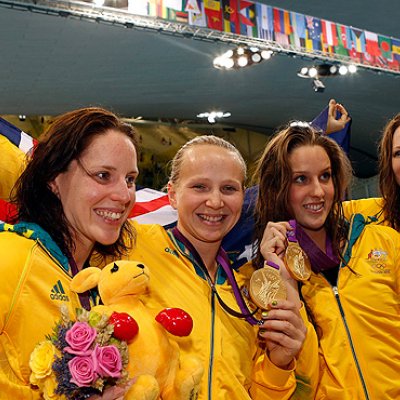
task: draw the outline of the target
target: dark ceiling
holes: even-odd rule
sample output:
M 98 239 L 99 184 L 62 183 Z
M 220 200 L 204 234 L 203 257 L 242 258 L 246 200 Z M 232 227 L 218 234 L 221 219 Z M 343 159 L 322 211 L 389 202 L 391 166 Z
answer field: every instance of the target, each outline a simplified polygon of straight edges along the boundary
M 146 119 L 194 120 L 197 113 L 216 108 L 231 112 L 232 116 L 225 121 L 232 126 L 245 126 L 253 130 L 268 132 L 290 119 L 311 120 L 332 97 L 341 102 L 350 110 L 353 120 L 351 157 L 358 177 L 368 177 L 376 174 L 376 144 L 385 122 L 400 110 L 400 76 L 360 70 L 357 75 L 326 79 L 326 90 L 322 93 L 313 92 L 310 80 L 298 78 L 296 72 L 304 65 L 310 65 L 309 61 L 284 55 L 275 56 L 269 61 L 241 70 L 224 71 L 213 68 L 212 59 L 233 46 L 222 42 L 214 43 L 86 21 L 7 8 L 0 3 L 0 114 L 53 115 L 81 106 L 98 105 L 110 108 L 127 117 L 141 116 Z M 394 0 L 377 2 L 373 0 L 355 1 L 336 0 L 332 2 L 310 0 L 305 2 L 284 0 L 276 1 L 263 1 L 268 4 L 395 37 L 400 39 L 400 1 Z

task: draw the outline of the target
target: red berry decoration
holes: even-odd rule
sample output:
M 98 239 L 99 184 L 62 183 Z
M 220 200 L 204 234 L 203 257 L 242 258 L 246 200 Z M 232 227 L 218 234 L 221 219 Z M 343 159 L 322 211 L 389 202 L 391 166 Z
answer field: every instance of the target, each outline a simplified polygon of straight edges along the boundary
M 160 323 L 167 331 L 176 336 L 188 336 L 191 332 L 193 328 L 193 321 L 191 316 L 185 311 L 179 308 L 166 308 L 159 313 L 156 317 L 156 321 Z
M 109 319 L 109 323 L 114 325 L 114 334 L 113 332 L 114 337 L 120 340 L 129 341 L 133 339 L 137 335 L 139 331 L 139 327 L 135 319 L 127 313 L 123 312 L 119 313 L 120 312 L 113 312 Z

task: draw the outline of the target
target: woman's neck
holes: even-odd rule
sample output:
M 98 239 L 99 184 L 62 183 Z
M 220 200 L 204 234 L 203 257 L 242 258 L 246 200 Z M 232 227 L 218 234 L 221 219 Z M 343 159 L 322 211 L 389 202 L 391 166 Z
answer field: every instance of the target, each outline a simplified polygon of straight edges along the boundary
M 218 265 L 216 260 L 217 256 L 221 243 L 216 244 L 214 243 L 203 243 L 195 247 L 205 266 L 213 282 L 214 282 L 216 277 Z
M 210 276 L 213 282 L 215 279 L 218 265 L 216 259 L 221 245 L 221 241 L 213 242 L 206 242 L 198 239 L 188 234 L 178 226 L 179 231 L 190 243 L 194 248 L 200 257 Z
M 303 227 L 304 232 L 309 236 L 319 249 L 325 253 L 326 253 L 326 240 L 327 234 L 325 228 L 321 228 L 320 230 L 312 230 L 306 229 Z
M 74 250 L 72 255 L 75 261 L 78 271 L 82 270 L 86 262 L 89 258 L 94 246 L 89 247 L 81 243 L 78 241 L 76 241 L 75 246 L 75 250 Z

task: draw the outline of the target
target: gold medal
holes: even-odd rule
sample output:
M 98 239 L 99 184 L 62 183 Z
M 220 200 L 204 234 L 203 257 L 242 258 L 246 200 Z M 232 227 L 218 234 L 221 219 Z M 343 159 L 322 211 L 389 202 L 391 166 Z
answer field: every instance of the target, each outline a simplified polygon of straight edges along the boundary
M 286 286 L 281 277 L 279 270 L 267 265 L 253 272 L 250 280 L 249 289 L 250 296 L 253 302 L 260 308 L 266 310 L 273 301 L 281 299 L 285 300 L 287 297 L 287 293 Z
M 295 279 L 299 281 L 304 281 L 308 280 L 311 274 L 311 264 L 309 258 L 297 242 L 289 241 L 286 250 L 284 260 L 288 270 L 291 276 Z

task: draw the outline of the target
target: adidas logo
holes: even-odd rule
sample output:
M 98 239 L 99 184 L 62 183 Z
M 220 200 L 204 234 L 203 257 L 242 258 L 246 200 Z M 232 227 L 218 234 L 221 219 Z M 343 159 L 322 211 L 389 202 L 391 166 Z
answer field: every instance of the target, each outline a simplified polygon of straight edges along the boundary
M 68 296 L 66 295 L 61 282 L 59 279 L 56 284 L 53 287 L 50 294 L 50 298 L 53 300 L 68 301 L 66 302 L 70 301 Z

